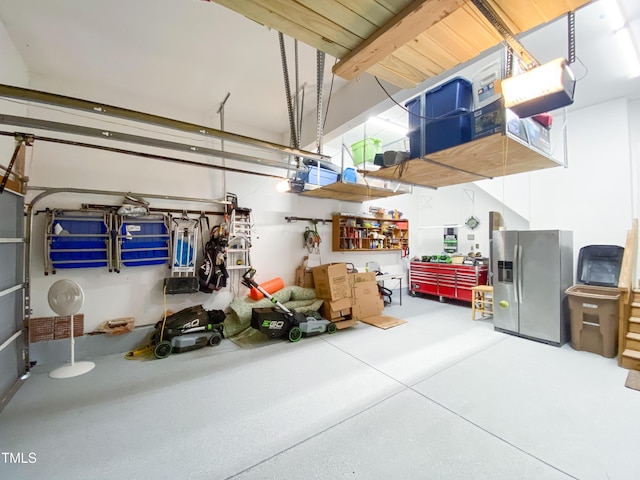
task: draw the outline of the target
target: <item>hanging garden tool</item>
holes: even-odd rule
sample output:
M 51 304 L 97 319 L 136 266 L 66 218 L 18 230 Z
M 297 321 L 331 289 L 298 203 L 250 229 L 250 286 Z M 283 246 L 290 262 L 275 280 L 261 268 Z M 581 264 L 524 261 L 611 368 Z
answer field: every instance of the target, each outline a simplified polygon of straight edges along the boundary
M 315 222 L 314 225 L 313 230 L 308 227 L 305 228 L 304 237 L 304 241 L 305 245 L 310 253 L 319 253 L 319 246 L 321 242 L 321 238 L 317 230 L 317 225 Z

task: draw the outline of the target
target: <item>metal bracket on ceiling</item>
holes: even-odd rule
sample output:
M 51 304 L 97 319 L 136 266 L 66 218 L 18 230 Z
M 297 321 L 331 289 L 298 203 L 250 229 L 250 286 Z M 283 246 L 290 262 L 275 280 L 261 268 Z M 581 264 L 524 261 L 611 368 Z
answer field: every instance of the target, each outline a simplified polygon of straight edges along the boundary
M 12 173 L 13 168 L 16 161 L 23 146 L 32 146 L 34 141 L 34 136 L 20 133 L 16 133 L 15 136 L 16 145 L 12 156 L 8 166 L 5 170 L 5 173 L 0 184 L 0 194 L 3 193 L 5 188 Z M 20 174 L 15 171 L 14 176 L 22 180 L 26 179 Z
M 500 16 L 488 3 L 486 0 L 472 0 L 473 4 L 498 32 L 504 39 L 510 49 L 520 60 L 524 69 L 529 70 L 540 65 L 540 63 L 519 41 L 511 30 L 505 25 Z

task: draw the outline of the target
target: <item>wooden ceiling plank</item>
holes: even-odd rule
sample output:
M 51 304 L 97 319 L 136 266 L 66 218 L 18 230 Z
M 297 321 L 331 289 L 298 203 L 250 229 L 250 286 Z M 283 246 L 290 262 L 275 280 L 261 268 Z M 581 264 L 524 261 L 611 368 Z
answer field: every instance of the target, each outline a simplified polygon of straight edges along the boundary
M 428 78 L 435 76 L 446 70 L 436 63 L 431 59 L 415 49 L 407 45 L 402 48 L 397 50 L 393 55 L 396 58 L 412 66 L 421 72 L 423 76 L 423 81 Z
M 366 18 L 358 14 L 341 3 L 335 0 L 296 0 L 297 2 L 320 15 L 330 20 L 361 38 L 367 38 L 377 30 L 378 26 L 371 22 Z
M 467 20 L 469 23 L 474 25 L 474 32 L 488 43 L 490 43 L 489 48 L 503 41 L 504 39 L 496 29 L 472 3 L 469 3 L 465 5 L 460 13 L 466 15 Z M 491 38 L 492 44 L 490 41 Z
M 551 21 L 565 14 L 569 11 L 573 11 L 589 3 L 592 0 L 488 0 L 487 3 L 489 3 L 501 17 L 507 26 L 515 33 L 521 33 L 537 26 Z
M 368 38 L 339 61 L 332 70 L 335 74 L 349 80 L 354 78 L 359 74 L 389 55 L 402 46 L 417 36 L 430 26 L 444 19 L 464 5 L 466 0 L 415 0 L 397 14 L 383 26 L 373 35 Z
M 420 69 L 413 65 L 399 58 L 396 54 L 392 54 L 379 62 L 378 64 L 384 66 L 390 70 L 397 72 L 413 83 L 414 87 L 428 78 Z
M 219 4 L 256 22 L 283 33 L 337 58 L 340 58 L 348 53 L 351 48 L 326 37 L 312 30 L 306 26 L 294 23 L 288 15 L 264 5 L 259 1 L 211 0 L 214 3 Z
M 442 22 L 429 30 L 429 36 L 443 49 L 448 50 L 451 55 L 460 63 L 467 61 L 476 56 L 479 52 L 475 47 L 468 42 L 455 30 L 451 29 L 448 25 Z
M 366 18 L 378 27 L 380 27 L 389 21 L 393 17 L 394 13 L 391 9 L 386 8 L 382 5 L 372 0 L 337 0 L 337 1 L 364 18 Z
M 364 39 L 342 28 L 330 19 L 324 17 L 294 1 L 288 0 L 252 0 L 252 2 L 265 8 L 278 13 L 280 16 L 288 18 L 293 29 L 297 29 L 303 27 L 314 32 L 324 38 L 330 41 L 343 46 L 350 50 L 357 47 Z M 284 33 L 296 39 L 295 34 L 280 30 Z
M 380 63 L 379 63 L 367 69 L 367 73 L 384 80 L 388 82 L 401 88 L 408 89 L 415 87 L 417 84 L 411 80 L 403 76 L 402 74 L 388 68 Z
M 479 23 L 477 18 L 470 12 L 462 8 L 456 15 L 452 15 L 443 22 L 449 29 L 455 32 L 465 32 L 460 37 L 459 43 L 465 46 L 468 55 L 472 55 L 470 59 L 493 47 L 502 40 L 496 30 L 491 27 L 488 22 L 484 23 Z
M 452 68 L 459 64 L 459 62 L 455 56 L 451 55 L 449 51 L 433 40 L 427 31 L 426 33 L 422 34 L 411 42 L 411 47 L 419 52 L 424 56 L 428 56 L 432 62 L 440 67 L 442 71 Z
M 413 1 L 411 0 L 375 0 L 375 2 L 382 6 L 394 14 L 397 14 L 409 4 Z

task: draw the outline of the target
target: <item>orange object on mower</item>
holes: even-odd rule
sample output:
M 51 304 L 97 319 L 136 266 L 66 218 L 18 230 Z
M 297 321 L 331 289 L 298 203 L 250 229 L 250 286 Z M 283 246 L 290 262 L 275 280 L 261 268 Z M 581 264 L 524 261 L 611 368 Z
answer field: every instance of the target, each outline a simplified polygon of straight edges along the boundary
M 280 290 L 285 286 L 283 281 L 281 277 L 277 277 L 260 284 L 261 288 L 266 291 L 270 294 L 276 292 Z M 263 293 L 256 288 L 252 287 L 248 295 L 252 299 L 257 301 L 265 297 Z

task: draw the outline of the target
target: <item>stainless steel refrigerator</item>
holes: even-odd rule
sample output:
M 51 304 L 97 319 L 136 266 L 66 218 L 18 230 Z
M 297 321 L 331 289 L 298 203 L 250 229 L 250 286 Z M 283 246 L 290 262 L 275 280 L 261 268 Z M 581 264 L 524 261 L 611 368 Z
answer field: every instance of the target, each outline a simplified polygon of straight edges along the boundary
M 571 231 L 547 230 L 543 231 L 493 231 L 492 255 L 494 298 L 494 329 L 500 331 L 560 346 L 567 342 L 570 336 L 570 324 L 568 306 L 565 290 L 573 285 L 573 236 Z

